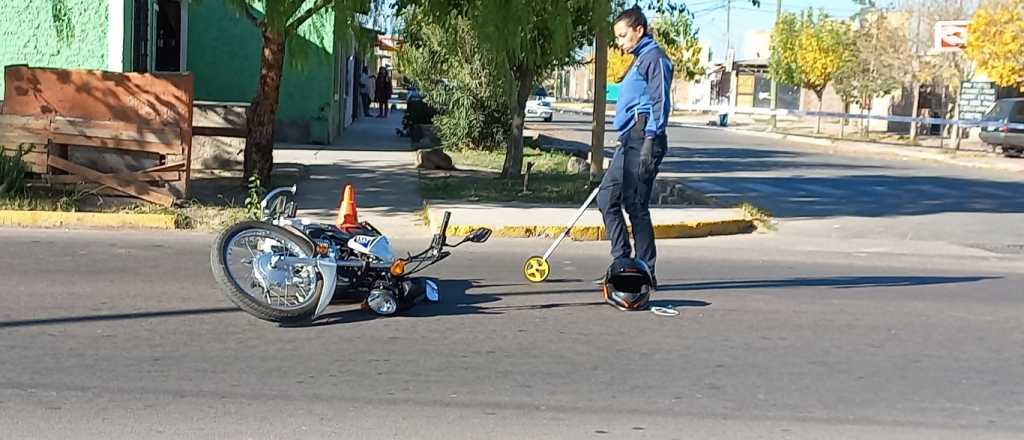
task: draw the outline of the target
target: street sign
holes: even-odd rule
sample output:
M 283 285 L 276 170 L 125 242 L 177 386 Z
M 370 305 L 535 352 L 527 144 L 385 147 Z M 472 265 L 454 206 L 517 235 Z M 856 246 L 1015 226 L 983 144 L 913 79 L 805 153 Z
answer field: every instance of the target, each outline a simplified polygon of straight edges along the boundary
M 995 103 L 997 96 L 997 92 L 995 84 L 989 81 L 964 81 L 961 86 L 960 109 L 959 119 L 968 120 L 974 120 L 981 119 Z
M 933 50 L 940 52 L 962 52 L 966 47 L 968 36 L 968 29 L 969 21 L 940 21 L 935 24 L 934 46 Z

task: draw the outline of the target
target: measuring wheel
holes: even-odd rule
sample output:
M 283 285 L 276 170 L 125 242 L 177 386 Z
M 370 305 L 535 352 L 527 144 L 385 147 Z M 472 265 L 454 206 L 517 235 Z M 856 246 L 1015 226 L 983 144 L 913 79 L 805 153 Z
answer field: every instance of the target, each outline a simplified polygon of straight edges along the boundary
M 550 269 L 547 260 L 540 256 L 533 256 L 526 260 L 523 269 L 523 274 L 527 280 L 533 283 L 539 283 L 545 281 L 548 277 L 550 273 Z

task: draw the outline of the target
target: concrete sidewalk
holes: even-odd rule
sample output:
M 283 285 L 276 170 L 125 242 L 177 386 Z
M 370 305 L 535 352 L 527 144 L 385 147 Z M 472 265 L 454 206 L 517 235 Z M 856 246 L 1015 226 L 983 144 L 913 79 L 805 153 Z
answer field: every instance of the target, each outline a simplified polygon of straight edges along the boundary
M 787 140 L 832 148 L 826 152 L 844 155 L 910 159 L 932 161 L 968 167 L 1015 173 L 1024 173 L 1024 160 L 1004 157 L 988 152 L 977 146 L 970 150 L 964 149 L 957 151 L 950 148 L 941 148 L 937 145 L 933 146 L 915 146 L 848 139 L 836 139 L 831 137 L 773 132 L 767 132 L 766 128 L 750 124 L 732 127 L 707 126 L 707 122 L 712 119 L 713 115 L 675 115 L 670 118 L 670 123 L 677 126 L 713 130 L 723 130 L 747 135 L 763 137 L 780 140 Z M 555 104 L 555 109 L 566 113 L 590 116 L 593 112 L 586 105 L 571 103 Z M 615 111 L 609 110 L 607 117 L 612 118 Z
M 395 130 L 401 126 L 402 112 L 393 112 L 388 119 L 362 118 L 356 120 L 334 145 L 296 145 L 278 144 L 275 148 L 275 162 L 303 164 L 305 177 L 298 185 L 297 202 L 299 206 L 299 216 L 326 223 L 335 223 L 343 186 L 349 182 L 355 186 L 359 219 L 370 223 L 391 237 L 418 237 L 430 234 L 427 226 L 418 213 L 424 206 L 418 190 L 418 174 L 415 168 L 415 154 L 411 148 L 409 139 L 397 135 Z

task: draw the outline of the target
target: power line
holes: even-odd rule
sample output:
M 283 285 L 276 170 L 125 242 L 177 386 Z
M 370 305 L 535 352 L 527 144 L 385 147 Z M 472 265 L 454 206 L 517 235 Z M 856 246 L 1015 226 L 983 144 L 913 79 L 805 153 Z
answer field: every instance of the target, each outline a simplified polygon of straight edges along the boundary
M 810 9 L 815 11 L 820 10 L 841 15 L 850 15 L 859 11 L 858 9 L 836 8 L 832 7 L 828 8 L 798 7 L 785 7 L 782 9 L 786 12 L 802 12 Z M 747 7 L 733 7 L 736 9 L 751 12 L 755 12 L 774 15 L 776 11 Z
M 699 15 L 720 10 L 724 8 L 725 7 L 724 2 L 720 2 L 717 6 L 709 7 L 704 9 L 693 11 L 692 9 L 691 12 L 695 15 Z
M 704 1 L 694 2 L 686 4 L 686 8 L 692 11 L 695 8 L 699 8 L 714 4 L 720 5 L 724 4 L 725 0 L 706 0 Z

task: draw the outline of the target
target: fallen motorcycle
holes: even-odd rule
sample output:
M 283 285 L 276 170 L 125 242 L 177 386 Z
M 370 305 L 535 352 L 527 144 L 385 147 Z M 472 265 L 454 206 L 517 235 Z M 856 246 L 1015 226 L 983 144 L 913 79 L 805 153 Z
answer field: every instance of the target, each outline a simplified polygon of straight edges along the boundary
M 361 298 L 363 307 L 379 315 L 391 315 L 407 310 L 423 300 L 439 301 L 438 284 L 433 280 L 412 276 L 450 256 L 449 248 L 457 247 L 467 242 L 482 243 L 488 240 L 492 232 L 485 228 L 476 229 L 454 244 L 448 244 L 446 232 L 451 213 L 445 212 L 440 230 L 435 234 L 429 247 L 418 254 L 397 258 L 387 237 L 368 222 L 358 222 L 355 215 L 354 192 L 350 186 L 346 186 L 338 224 L 323 224 L 295 217 L 297 209 L 295 201 L 296 186 L 271 190 L 260 203 L 260 221 L 244 221 L 231 225 L 219 234 L 211 252 L 211 264 L 214 277 L 229 300 L 246 312 L 260 319 L 281 323 L 309 322 L 321 317 L 338 291 Z

